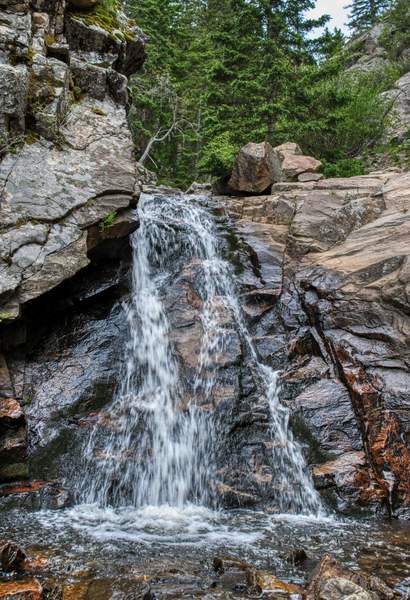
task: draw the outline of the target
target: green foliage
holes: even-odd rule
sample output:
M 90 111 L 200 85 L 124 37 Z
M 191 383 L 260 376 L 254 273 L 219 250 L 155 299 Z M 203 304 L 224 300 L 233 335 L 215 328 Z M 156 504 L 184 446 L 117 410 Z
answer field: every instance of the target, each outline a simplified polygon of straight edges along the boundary
M 108 213 L 100 223 L 99 227 L 101 231 L 104 231 L 110 228 L 113 224 L 117 216 L 117 210 L 113 210 L 109 213 Z
M 360 39 L 350 44 L 348 56 L 344 49 L 345 39 L 341 31 L 325 29 L 318 38 L 310 34 L 318 27 L 326 25 L 328 16 L 316 20 L 306 19 L 306 12 L 316 4 L 309 0 L 146 0 L 126 0 L 126 7 L 129 14 L 149 36 L 147 59 L 143 70 L 131 83 L 132 106 L 129 112 L 129 119 L 137 149 L 137 159 L 147 155 L 147 166 L 157 171 L 161 182 L 182 187 L 209 175 L 222 178 L 229 173 L 236 151 L 247 142 L 267 140 L 274 145 L 290 140 L 298 142 L 305 152 L 324 160 L 329 173 L 362 173 L 363 165 L 353 159 L 366 152 L 378 143 L 388 122 L 389 105 L 379 97 L 401 74 L 396 67 L 371 74 L 346 74 L 352 50 L 359 55 L 362 51 Z M 386 0 L 357 0 L 351 5 L 359 19 L 360 11 L 372 10 L 371 20 L 379 17 L 386 4 Z
M 295 78 L 298 65 L 313 63 L 321 42 L 314 41 L 306 34 L 327 22 L 328 16 L 314 21 L 306 19 L 304 13 L 315 5 L 311 0 L 206 0 L 147 0 L 143 2 L 128 0 L 126 6 L 129 14 L 148 35 L 147 61 L 142 74 L 138 74 L 131 86 L 133 105 L 130 112 L 130 122 L 137 148 L 137 157 L 141 157 L 153 137 L 160 137 L 176 119 L 177 124 L 163 142 L 154 143 L 147 159 L 149 166 L 159 172 L 161 181 L 184 187 L 208 168 L 213 175 L 224 173 L 231 158 L 230 153 L 249 141 L 266 139 L 275 142 L 277 117 L 286 106 L 291 77 Z M 328 32 L 325 42 L 329 45 L 333 35 Z
M 323 173 L 326 178 L 333 177 L 351 177 L 365 174 L 365 166 L 363 161 L 358 159 L 341 159 L 334 162 L 329 162 L 325 160 L 323 162 Z
M 394 0 L 392 6 L 385 17 L 386 25 L 381 40 L 393 60 L 399 60 L 404 50 L 410 48 L 410 10 L 408 0 Z
M 379 72 L 346 74 L 337 62 L 330 61 L 318 67 L 306 67 L 290 100 L 290 104 L 299 107 L 297 111 L 283 112 L 279 117 L 277 129 L 281 141 L 292 139 L 299 143 L 304 151 L 332 163 L 355 157 L 380 139 L 389 118 L 389 105 L 380 97 L 380 93 L 389 88 L 397 74 L 395 70 Z
M 351 4 L 346 7 L 350 9 L 349 16 L 349 26 L 355 33 L 359 33 L 373 26 L 378 20 L 383 13 L 391 5 L 391 0 L 353 0 Z
M 227 132 L 223 132 L 210 141 L 205 147 L 203 151 L 201 160 L 199 162 L 199 167 L 201 172 L 214 174 L 214 176 L 223 178 L 229 175 L 232 170 L 235 158 L 239 148 L 232 143 L 231 133 Z

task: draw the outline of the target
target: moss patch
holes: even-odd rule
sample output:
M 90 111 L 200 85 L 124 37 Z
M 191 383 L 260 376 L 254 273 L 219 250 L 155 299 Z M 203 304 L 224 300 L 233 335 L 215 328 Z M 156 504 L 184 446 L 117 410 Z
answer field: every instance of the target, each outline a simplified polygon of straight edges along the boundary
M 87 11 L 71 11 L 70 15 L 78 19 L 86 24 L 92 26 L 97 26 L 105 30 L 112 38 L 131 42 L 135 40 L 135 36 L 132 30 L 135 23 L 132 19 L 125 18 L 120 20 L 117 14 L 121 11 L 121 6 L 119 0 L 103 0 L 93 8 Z

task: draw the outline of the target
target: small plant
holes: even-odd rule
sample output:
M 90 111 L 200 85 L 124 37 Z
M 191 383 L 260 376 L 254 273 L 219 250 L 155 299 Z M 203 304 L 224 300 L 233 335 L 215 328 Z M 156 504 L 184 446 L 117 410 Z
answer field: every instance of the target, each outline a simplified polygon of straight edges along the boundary
M 107 116 L 107 112 L 101 108 L 97 106 L 93 106 L 91 109 L 93 113 L 94 113 L 101 116 Z
M 108 229 L 112 226 L 117 216 L 117 212 L 116 210 L 112 210 L 111 212 L 107 214 L 101 222 L 99 226 L 100 230 L 103 232 Z
M 54 35 L 47 33 L 44 38 L 44 40 L 46 47 L 48 47 L 53 45 L 56 43 L 56 39 Z

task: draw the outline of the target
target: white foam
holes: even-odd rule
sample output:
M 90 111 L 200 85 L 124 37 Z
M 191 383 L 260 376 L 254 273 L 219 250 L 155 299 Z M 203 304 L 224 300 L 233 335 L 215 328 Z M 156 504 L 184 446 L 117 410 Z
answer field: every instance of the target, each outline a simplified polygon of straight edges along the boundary
M 62 529 L 70 527 L 79 532 L 98 541 L 113 542 L 122 540 L 127 541 L 137 541 L 143 543 L 157 542 L 166 545 L 186 545 L 195 544 L 217 546 L 228 542 L 233 545 L 241 546 L 254 543 L 264 535 L 262 531 L 245 531 L 226 523 L 228 513 L 212 510 L 205 507 L 192 504 L 188 504 L 182 507 L 176 507 L 168 505 L 152 506 L 147 506 L 139 508 L 131 507 L 114 508 L 110 507 L 101 508 L 94 504 L 83 504 L 64 511 L 43 511 L 38 514 L 38 518 L 44 526 L 55 529 Z

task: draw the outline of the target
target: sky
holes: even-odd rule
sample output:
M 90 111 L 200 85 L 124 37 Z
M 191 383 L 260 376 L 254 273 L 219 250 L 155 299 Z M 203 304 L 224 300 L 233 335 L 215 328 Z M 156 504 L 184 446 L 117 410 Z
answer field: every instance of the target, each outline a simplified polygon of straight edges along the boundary
M 317 17 L 326 14 L 331 15 L 332 19 L 329 24 L 329 26 L 332 30 L 335 27 L 341 28 L 346 34 L 347 30 L 345 23 L 347 20 L 347 13 L 348 11 L 343 8 L 348 4 L 350 4 L 350 0 L 317 0 L 315 9 L 309 13 L 309 16 Z

